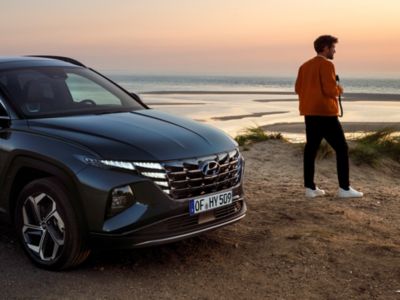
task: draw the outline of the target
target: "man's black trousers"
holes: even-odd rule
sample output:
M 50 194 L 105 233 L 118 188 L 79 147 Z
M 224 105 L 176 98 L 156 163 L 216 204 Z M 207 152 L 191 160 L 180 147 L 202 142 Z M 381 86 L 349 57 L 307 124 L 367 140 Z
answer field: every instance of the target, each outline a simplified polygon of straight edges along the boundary
M 337 170 L 339 186 L 347 191 L 349 187 L 349 168 L 348 147 L 341 124 L 336 116 L 305 116 L 306 134 L 306 144 L 304 152 L 304 185 L 308 188 L 315 189 L 314 177 L 315 167 L 315 160 L 319 146 L 323 138 L 328 142 L 328 144 L 336 151 Z

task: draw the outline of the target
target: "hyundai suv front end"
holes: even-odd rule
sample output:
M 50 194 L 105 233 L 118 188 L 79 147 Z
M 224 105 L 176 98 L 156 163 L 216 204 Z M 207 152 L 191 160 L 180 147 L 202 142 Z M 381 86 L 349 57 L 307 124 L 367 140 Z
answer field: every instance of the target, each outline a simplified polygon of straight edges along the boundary
M 9 57 L 0 59 L 0 210 L 14 225 L 25 252 L 40 267 L 57 270 L 72 267 L 84 261 L 93 247 L 131 248 L 162 244 L 193 236 L 237 221 L 245 216 L 246 209 L 242 186 L 244 161 L 235 142 L 223 132 L 210 126 L 148 108 L 137 95 L 128 92 L 104 76 L 72 59 L 60 57 Z

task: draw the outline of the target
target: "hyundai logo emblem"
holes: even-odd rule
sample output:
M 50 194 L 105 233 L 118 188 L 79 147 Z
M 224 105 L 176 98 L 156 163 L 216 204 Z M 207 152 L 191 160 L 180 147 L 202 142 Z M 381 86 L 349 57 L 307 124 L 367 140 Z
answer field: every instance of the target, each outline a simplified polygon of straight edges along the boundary
M 219 174 L 220 168 L 220 166 L 218 162 L 214 161 L 207 161 L 202 164 L 201 169 L 202 173 L 206 176 L 211 176 Z

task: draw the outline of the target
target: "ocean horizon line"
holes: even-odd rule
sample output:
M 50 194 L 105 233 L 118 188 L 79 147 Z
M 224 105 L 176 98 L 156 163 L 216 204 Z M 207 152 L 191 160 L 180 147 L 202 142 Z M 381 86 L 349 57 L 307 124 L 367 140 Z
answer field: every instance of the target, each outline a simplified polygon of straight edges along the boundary
M 112 76 L 124 76 L 147 77 L 163 77 L 168 78 L 172 77 L 181 78 L 189 77 L 196 78 L 202 78 L 206 77 L 213 78 L 250 78 L 261 79 L 265 78 L 286 79 L 291 79 L 295 80 L 297 75 L 297 70 L 291 74 L 276 74 L 276 75 L 265 73 L 267 74 L 235 74 L 219 73 L 215 74 L 209 73 L 178 73 L 170 72 L 172 73 L 157 72 L 151 73 L 120 70 L 99 70 L 103 73 Z M 357 80 L 362 79 L 371 80 L 375 79 L 382 80 L 396 80 L 399 78 L 400 74 L 360 74 L 347 74 L 342 72 L 338 75 L 344 79 L 353 79 Z

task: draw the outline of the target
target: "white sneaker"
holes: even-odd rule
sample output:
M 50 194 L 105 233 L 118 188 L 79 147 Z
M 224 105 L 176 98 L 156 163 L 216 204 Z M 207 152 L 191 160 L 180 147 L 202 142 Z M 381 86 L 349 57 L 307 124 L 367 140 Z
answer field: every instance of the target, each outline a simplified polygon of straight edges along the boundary
M 305 197 L 309 198 L 313 198 L 326 195 L 325 194 L 325 191 L 320 189 L 317 186 L 314 190 L 310 188 L 306 188 L 305 191 Z
M 363 197 L 363 193 L 356 190 L 351 187 L 349 187 L 349 190 L 345 190 L 341 188 L 339 188 L 337 195 L 338 198 L 359 198 Z

